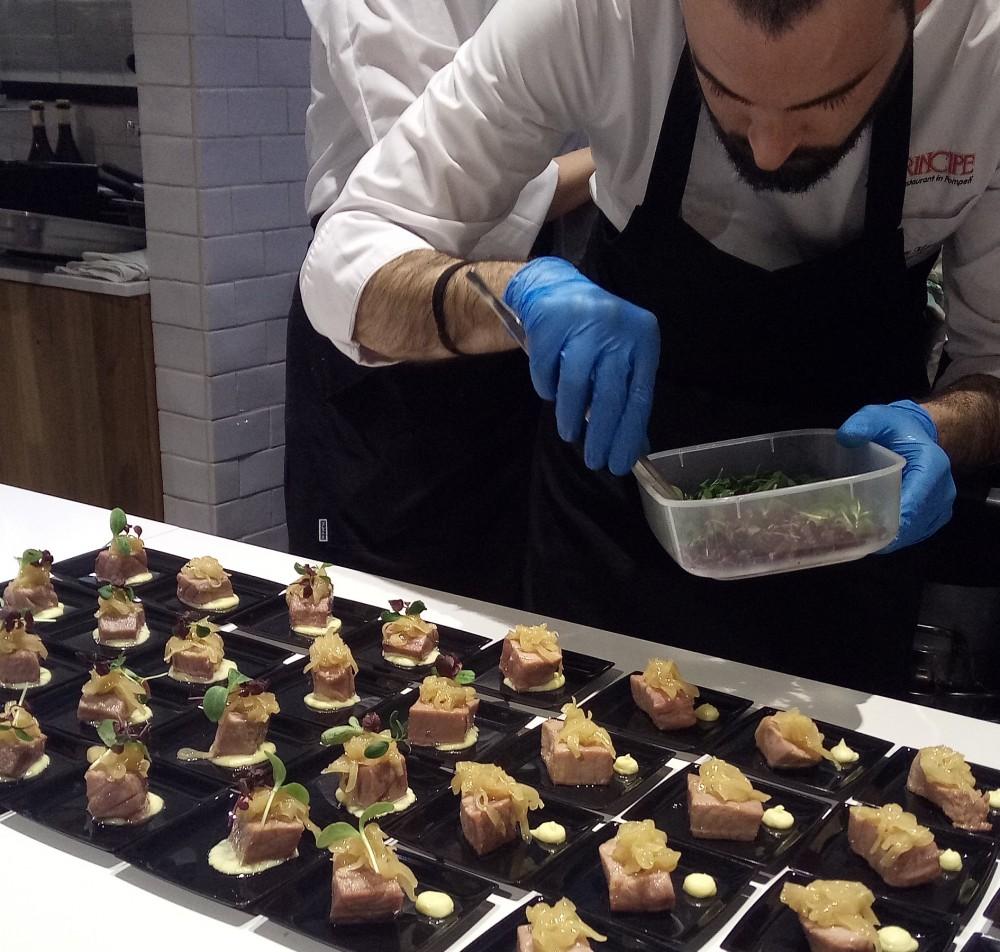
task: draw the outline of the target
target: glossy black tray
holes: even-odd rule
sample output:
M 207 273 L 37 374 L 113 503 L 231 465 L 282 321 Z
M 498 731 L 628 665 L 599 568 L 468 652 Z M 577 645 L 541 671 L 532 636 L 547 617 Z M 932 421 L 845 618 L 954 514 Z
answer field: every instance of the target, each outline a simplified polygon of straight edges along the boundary
M 362 671 L 375 677 L 419 683 L 427 676 L 436 673 L 434 664 L 422 665 L 412 668 L 403 668 L 386 661 L 382 655 L 382 624 L 377 622 L 355 633 L 347 641 Z M 440 652 L 456 656 L 464 666 L 475 670 L 472 664 L 473 659 L 477 658 L 481 650 L 490 643 L 490 639 L 468 632 L 438 624 Z
M 585 710 L 592 711 L 596 720 L 623 733 L 639 736 L 653 743 L 660 743 L 676 750 L 700 752 L 713 752 L 727 737 L 738 723 L 739 719 L 753 704 L 748 699 L 702 687 L 695 706 L 705 703 L 713 704 L 721 713 L 717 722 L 699 722 L 692 727 L 678 730 L 662 731 L 655 727 L 649 716 L 635 705 L 631 693 L 629 674 L 601 691 L 582 706 Z
M 910 888 L 889 887 L 867 862 L 850 849 L 847 834 L 849 806 L 840 804 L 820 827 L 794 863 L 795 867 L 821 879 L 844 879 L 862 882 L 877 895 L 956 918 L 965 925 L 983 897 L 994 872 L 997 844 L 986 838 L 963 833 L 940 830 L 934 831 L 936 843 L 941 850 L 956 850 L 962 856 L 962 870 L 957 873 L 945 873 L 932 883 Z
M 527 924 L 526 909 L 542 900 L 532 899 L 525 905 L 516 909 L 477 940 L 474 947 L 475 952 L 513 952 L 517 947 L 517 931 L 519 926 Z M 607 937 L 607 941 L 602 943 L 592 943 L 592 947 L 604 952 L 650 952 L 657 947 L 631 934 L 623 932 L 615 927 L 596 926 L 590 920 L 588 910 L 578 910 L 582 920 Z
M 46 751 L 50 758 L 50 764 L 42 773 L 32 779 L 13 782 L 0 782 L 0 813 L 13 808 L 13 804 L 25 799 L 32 799 L 38 796 L 50 782 L 54 784 L 69 783 L 79 772 L 81 768 L 79 741 L 52 734 L 47 736 Z
M 127 655 L 131 667 L 135 658 L 146 655 L 158 655 L 162 658 L 165 644 L 172 635 L 173 617 L 150 604 L 144 605 L 146 623 L 151 635 L 143 643 L 124 648 L 115 648 L 97 642 L 92 634 L 98 623 L 91 613 L 80 616 L 72 626 L 68 626 L 53 636 L 47 643 L 53 650 L 88 666 L 96 659 L 113 660 L 123 653 Z
M 80 757 L 73 775 L 48 781 L 45 786 L 13 803 L 12 809 L 30 820 L 101 850 L 118 853 L 132 843 L 165 827 L 188 814 L 205 798 L 217 794 L 220 784 L 164 764 L 152 765 L 149 774 L 149 790 L 164 799 L 163 810 L 144 824 L 136 826 L 114 826 L 95 823 L 87 812 L 84 774 L 87 768 L 86 745 L 80 744 Z
M 892 802 L 902 805 L 904 809 L 915 814 L 921 824 L 937 829 L 955 829 L 946 815 L 930 801 L 910 792 L 905 786 L 911 763 L 918 752 L 915 748 L 901 747 L 891 756 L 877 775 L 856 794 L 857 799 L 881 805 Z M 1000 770 L 970 763 L 979 791 L 987 791 L 1000 788 Z M 1000 840 L 1000 810 L 991 810 L 988 817 L 993 829 L 979 834 Z
M 232 622 L 240 628 L 279 644 L 285 645 L 305 655 L 314 639 L 292 631 L 288 623 L 288 610 L 284 595 L 279 595 L 248 609 L 241 609 L 232 616 Z M 346 640 L 350 640 L 350 636 L 378 619 L 382 609 L 336 595 L 336 582 L 334 581 L 333 615 L 341 620 L 342 626 L 339 632 Z
M 459 819 L 460 797 L 447 789 L 401 816 L 391 827 L 392 835 L 404 843 L 433 856 L 450 867 L 465 869 L 494 881 L 529 889 L 546 870 L 561 862 L 565 853 L 584 838 L 590 836 L 595 825 L 602 821 L 599 815 L 556 803 L 548 803 L 529 814 L 529 822 L 533 828 L 548 820 L 560 823 L 567 829 L 567 842 L 559 846 L 544 846 L 533 839 L 527 844 L 520 838 L 484 856 L 478 856 L 463 836 Z
M 609 823 L 593 837 L 582 843 L 548 874 L 540 879 L 537 889 L 547 896 L 569 898 L 592 927 L 600 931 L 603 923 L 612 923 L 622 930 L 636 935 L 656 946 L 684 952 L 701 948 L 723 926 L 750 895 L 754 867 L 686 844 L 682 851 L 678 867 L 671 876 L 677 898 L 674 910 L 658 913 L 614 913 L 610 910 L 607 884 L 599 858 L 598 847 L 616 834 L 618 826 Z M 715 879 L 718 891 L 715 897 L 705 900 L 696 900 L 686 894 L 681 886 L 689 873 L 707 873 Z
M 770 780 L 775 784 L 814 791 L 839 799 L 846 799 L 874 770 L 882 765 L 885 756 L 893 746 L 891 742 L 821 721 L 815 721 L 821 733 L 825 736 L 824 745 L 829 749 L 844 739 L 849 747 L 861 755 L 859 761 L 839 769 L 824 758 L 816 767 L 792 770 L 771 769 L 755 745 L 754 734 L 759 723 L 764 717 L 777 713 L 775 708 L 762 708 L 744 717 L 717 751 L 719 757 L 758 777 Z
M 232 632 L 219 632 L 225 644 L 225 657 L 236 663 L 238 670 L 247 677 L 267 679 L 271 673 L 278 671 L 289 655 L 287 649 L 263 643 Z M 156 677 L 151 683 L 155 692 L 180 704 L 187 705 L 189 698 L 202 697 L 211 685 L 182 682 L 165 675 L 170 666 L 163 660 L 163 650 L 156 654 L 146 654 L 129 663 L 130 668 L 144 677 Z
M 975 934 L 962 949 L 961 952 L 1000 952 L 1000 939 L 991 938 L 982 934 Z
M 625 737 L 614 731 L 609 731 L 617 755 L 631 754 L 639 764 L 639 773 L 630 777 L 621 777 L 616 774 L 607 786 L 558 786 L 552 783 L 540 755 L 541 726 L 520 735 L 504 753 L 502 763 L 506 770 L 519 781 L 536 788 L 544 801 L 560 802 L 612 817 L 623 811 L 651 789 L 657 780 L 664 776 L 667 762 L 672 758 L 673 752 L 657 745 L 649 744 L 634 737 Z
M 84 665 L 50 650 L 48 657 L 39 659 L 40 667 L 51 672 L 51 678 L 46 684 L 28 688 L 25 697 L 29 704 L 34 700 L 72 684 L 81 684 L 88 678 Z M 5 687 L 0 683 L 0 709 L 6 701 L 19 699 L 23 689 Z
M 53 575 L 72 583 L 95 591 L 102 583 L 97 580 L 94 574 L 95 563 L 98 555 L 103 549 L 96 550 L 57 562 L 52 567 Z M 148 569 L 152 577 L 149 581 L 136 584 L 132 586 L 138 596 L 145 599 L 149 590 L 162 582 L 164 576 L 175 580 L 177 572 L 188 559 L 146 547 Z
M 352 716 L 360 719 L 367 711 L 387 697 L 397 693 L 406 686 L 403 681 L 392 685 L 384 680 L 377 680 L 362 674 L 356 675 L 355 682 L 356 692 L 360 700 L 353 706 L 332 711 L 320 711 L 305 705 L 304 698 L 311 691 L 312 683 L 310 675 L 302 671 L 309 659 L 301 659 L 282 667 L 270 676 L 270 689 L 277 697 L 284 715 L 308 722 L 322 730 L 346 723 Z
M 226 611 L 216 611 L 205 613 L 203 609 L 185 605 L 176 598 L 177 587 L 176 572 L 172 575 L 165 574 L 141 589 L 141 598 L 175 615 L 192 612 L 197 613 L 208 614 L 215 623 L 220 624 L 228 623 L 238 612 L 245 611 L 271 599 L 284 588 L 282 584 L 228 569 L 234 593 L 240 598 L 238 606 Z M 187 560 L 183 560 L 180 563 L 181 567 Z
M 507 748 L 516 741 L 517 734 L 534 718 L 530 714 L 516 710 L 505 704 L 484 699 L 480 703 L 475 720 L 479 733 L 477 742 L 467 749 L 454 752 L 437 751 L 434 747 L 412 746 L 411 756 L 436 764 L 451 765 L 459 761 L 497 762 Z M 383 725 L 389 725 L 392 714 L 396 713 L 401 722 L 407 721 L 410 708 L 419 698 L 418 690 L 414 687 L 405 693 L 389 697 L 372 709 L 381 716 Z
M 730 952 L 809 952 L 809 947 L 796 914 L 778 900 L 781 890 L 786 881 L 806 886 L 816 878 L 799 872 L 789 871 L 771 886 L 749 910 L 722 943 L 722 948 Z M 957 922 L 934 912 L 896 903 L 878 896 L 873 907 L 882 927 L 894 925 L 908 930 L 919 943 L 919 952 L 950 952 L 953 940 L 959 928 Z
M 562 688 L 548 692 L 518 692 L 503 684 L 503 676 L 498 667 L 503 647 L 503 640 L 485 647 L 482 651 L 466 660 L 465 664 L 477 673 L 474 686 L 482 693 L 500 696 L 511 702 L 548 711 L 560 712 L 563 705 L 574 700 L 581 701 L 592 691 L 591 685 L 613 667 L 613 662 L 568 650 L 563 650 L 563 665 L 566 682 Z
M 752 842 L 713 840 L 695 838 L 691 833 L 687 801 L 687 777 L 698 768 L 694 765 L 666 781 L 624 814 L 626 820 L 654 819 L 657 827 L 667 833 L 670 843 L 691 843 L 707 851 L 716 852 L 753 864 L 768 872 L 775 872 L 787 865 L 792 865 L 797 851 L 803 847 L 832 806 L 831 802 L 805 793 L 778 787 L 763 780 L 751 778 L 755 789 L 771 795 L 772 799 L 764 804 L 764 809 L 781 804 L 795 817 L 795 825 L 788 831 L 770 830 L 762 824 L 756 839 Z
M 987 907 L 985 911 L 985 917 L 996 923 L 1000 923 L 1000 891 L 993 898 L 991 902 Z
M 402 848 L 397 851 L 401 861 L 411 868 L 419 882 L 417 893 L 430 890 L 446 892 L 455 902 L 455 913 L 446 920 L 432 920 L 417 913 L 412 903 L 407 900 L 398 919 L 394 923 L 333 926 L 328 919 L 331 901 L 331 862 L 321 857 L 296 882 L 289 882 L 258 909 L 276 923 L 342 952 L 440 952 L 452 946 L 493 908 L 488 896 L 496 890 L 492 884 L 463 872 L 443 868 L 438 864 Z M 480 949 L 477 942 L 472 948 Z
M 231 907 L 245 909 L 261 901 L 302 872 L 320 856 L 311 834 L 306 829 L 299 843 L 297 856 L 271 869 L 250 876 L 232 876 L 220 873 L 208 864 L 208 855 L 212 847 L 227 837 L 229 830 L 229 815 L 239 795 L 236 791 L 223 790 L 174 822 L 122 849 L 119 855 L 130 863 L 176 885 Z
M 60 603 L 64 605 L 64 613 L 59 617 L 49 621 L 35 619 L 35 631 L 45 642 L 62 631 L 79 623 L 81 619 L 94 612 L 97 606 L 96 597 L 78 587 L 65 583 L 59 579 L 52 578 L 53 586 Z M 0 598 L 5 589 L 10 580 L 0 583 Z

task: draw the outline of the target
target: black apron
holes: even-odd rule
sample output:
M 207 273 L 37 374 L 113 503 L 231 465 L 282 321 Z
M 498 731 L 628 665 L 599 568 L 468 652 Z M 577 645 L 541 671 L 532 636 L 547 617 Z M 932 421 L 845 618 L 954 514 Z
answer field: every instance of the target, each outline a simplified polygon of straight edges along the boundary
M 663 346 L 649 432 L 653 451 L 798 427 L 836 427 L 863 405 L 923 395 L 928 390 L 922 323 L 930 263 L 907 269 L 901 225 L 909 147 L 913 81 L 912 61 L 873 126 L 864 234 L 832 254 L 770 272 L 720 251 L 680 218 L 702 101 L 689 54 L 685 49 L 672 90 L 645 199 L 620 235 L 605 218 L 596 228 L 584 269 L 599 285 L 657 314 Z M 647 639 L 878 693 L 903 693 L 919 601 L 918 551 L 758 580 L 718 582 L 687 575 L 665 554 L 644 520 L 636 480 L 587 471 L 580 448 L 559 440 L 551 407 L 543 412 L 534 468 L 526 591 L 531 610 Z

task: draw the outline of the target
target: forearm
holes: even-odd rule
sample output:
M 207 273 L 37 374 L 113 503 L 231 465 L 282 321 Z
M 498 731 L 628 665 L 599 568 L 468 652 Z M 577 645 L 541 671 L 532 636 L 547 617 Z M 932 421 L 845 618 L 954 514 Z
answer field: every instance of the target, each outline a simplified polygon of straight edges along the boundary
M 592 153 L 588 147 L 558 157 L 554 160 L 559 168 L 559 179 L 546 221 L 551 221 L 557 219 L 587 203 L 591 198 L 589 183 L 595 169 Z
M 356 314 L 354 340 L 363 347 L 385 359 L 397 361 L 426 361 L 446 359 L 455 356 L 441 343 L 433 313 L 432 302 L 434 287 L 442 272 L 458 260 L 434 251 L 414 251 L 406 254 L 388 263 L 372 276 L 362 294 Z M 497 318 L 464 279 L 465 268 L 451 277 L 444 299 L 445 325 L 458 350 L 465 354 L 486 354 L 514 349 L 516 345 L 505 331 Z M 523 264 L 515 262 L 478 262 L 471 264 L 498 296 L 502 296 L 508 281 Z
M 1000 462 L 1000 380 L 986 375 L 971 375 L 958 380 L 944 391 L 923 403 L 938 429 L 941 446 L 948 454 L 954 466 L 967 467 L 990 465 Z

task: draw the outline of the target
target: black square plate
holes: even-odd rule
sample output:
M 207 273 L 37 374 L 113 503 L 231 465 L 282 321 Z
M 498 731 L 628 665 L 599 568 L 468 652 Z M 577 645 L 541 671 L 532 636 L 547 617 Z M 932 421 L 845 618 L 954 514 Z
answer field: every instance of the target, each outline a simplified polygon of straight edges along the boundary
M 98 549 L 55 563 L 52 568 L 53 575 L 75 584 L 94 590 L 100 585 L 94 573 L 95 563 L 101 549 Z M 139 598 L 145 598 L 149 589 L 161 581 L 164 575 L 174 579 L 180 568 L 187 560 L 181 557 L 146 547 L 148 568 L 152 578 L 148 581 L 133 586 Z
M 272 598 L 285 587 L 279 583 L 227 569 L 235 594 L 241 599 L 236 607 L 227 611 L 208 613 L 214 622 L 221 624 L 230 621 L 237 613 L 251 608 Z M 142 598 L 174 615 L 190 612 L 202 612 L 204 610 L 182 604 L 176 597 L 177 584 L 176 571 L 171 575 L 165 574 L 141 589 Z M 182 560 L 181 566 L 188 560 Z
M 210 748 L 216 732 L 216 725 L 208 720 L 200 709 L 196 709 L 161 730 L 154 730 L 147 744 L 155 763 L 167 763 L 226 784 L 233 782 L 234 770 L 220 767 L 207 760 L 184 762 L 177 759 L 177 751 L 185 747 L 206 751 Z M 279 714 L 270 718 L 267 739 L 276 745 L 276 754 L 288 768 L 291 775 L 293 765 L 319 746 L 318 733 L 302 722 L 286 718 Z
M 67 628 L 75 626 L 88 614 L 92 614 L 96 609 L 96 597 L 86 591 L 53 577 L 53 587 L 60 602 L 65 607 L 62 615 L 50 621 L 35 619 L 35 632 L 47 643 L 53 636 Z M 9 580 L 0 584 L 0 597 L 8 584 Z
M 675 909 L 660 913 L 613 913 L 610 909 L 607 884 L 599 858 L 598 847 L 617 834 L 617 826 L 609 823 L 593 837 L 583 842 L 538 883 L 538 890 L 548 896 L 569 898 L 577 907 L 586 922 L 588 913 L 594 920 L 587 923 L 600 932 L 603 923 L 610 923 L 655 945 L 684 952 L 701 948 L 725 923 L 750 895 L 754 867 L 686 844 L 682 850 L 679 864 L 672 876 L 676 897 Z M 683 891 L 682 884 L 686 876 L 692 873 L 706 873 L 715 879 L 718 891 L 716 896 L 707 900 L 695 900 Z
M 935 836 L 938 848 L 956 850 L 962 857 L 962 870 L 957 873 L 944 873 L 933 883 L 906 889 L 888 886 L 867 862 L 850 849 L 847 836 L 849 809 L 848 805 L 839 805 L 821 826 L 793 865 L 821 879 L 846 879 L 862 882 L 877 895 L 953 917 L 965 924 L 982 898 L 993 874 L 998 845 L 986 838 L 963 833 L 937 830 Z
M 527 924 L 526 909 L 540 900 L 534 899 L 514 911 L 477 940 L 474 947 L 476 952 L 513 952 L 517 947 L 517 927 Z M 623 932 L 616 928 L 608 928 L 601 924 L 595 925 L 590 919 L 589 910 L 577 909 L 583 921 L 600 933 L 606 935 L 608 941 L 601 943 L 592 943 L 592 947 L 604 952 L 651 952 L 656 947 L 634 935 Z
M 284 596 L 280 595 L 247 609 L 234 613 L 231 620 L 240 628 L 279 644 L 285 645 L 304 654 L 315 639 L 293 632 L 288 623 L 288 609 Z M 340 634 L 347 639 L 353 634 L 377 620 L 382 609 L 337 596 L 335 591 L 332 614 L 341 620 Z
M 13 782 L 0 782 L 0 812 L 13 808 L 13 804 L 27 798 L 31 799 L 42 796 L 42 791 L 50 784 L 69 783 L 80 772 L 81 766 L 79 758 L 79 742 L 56 735 L 47 735 L 46 752 L 50 759 L 48 767 L 39 775 L 31 779 Z
M 289 655 L 287 649 L 260 642 L 232 632 L 219 632 L 225 644 L 225 657 L 236 663 L 240 673 L 252 678 L 264 677 L 280 668 L 283 662 Z M 132 670 L 145 677 L 158 676 L 152 684 L 154 691 L 159 695 L 186 705 L 189 698 L 203 696 L 210 685 L 181 682 L 165 675 L 169 666 L 163 659 L 162 649 L 159 653 L 144 655 L 129 663 Z
M 981 934 L 975 934 L 963 948 L 960 952 L 1000 952 L 1000 940 L 991 938 Z
M 527 844 L 520 838 L 484 856 L 477 856 L 462 834 L 459 818 L 460 798 L 449 789 L 402 815 L 391 828 L 392 835 L 413 848 L 432 855 L 448 866 L 462 868 L 497 882 L 512 884 L 524 889 L 531 889 L 540 875 L 557 863 L 565 852 L 586 836 L 601 819 L 598 815 L 556 803 L 546 803 L 544 807 L 529 814 L 529 822 L 533 828 L 546 821 L 560 822 L 567 830 L 567 842 L 560 846 L 544 846 L 533 839 Z
M 909 791 L 905 785 L 911 764 L 918 751 L 914 748 L 902 747 L 891 756 L 880 771 L 856 795 L 857 799 L 878 804 L 898 803 L 906 810 L 915 814 L 920 823 L 936 829 L 955 829 L 946 815 L 932 802 Z M 978 789 L 982 792 L 1000 788 L 1000 770 L 974 764 L 970 764 Z M 988 817 L 993 829 L 982 834 L 1000 840 L 1000 810 L 991 810 Z
M 211 848 L 227 837 L 229 830 L 229 815 L 239 795 L 235 791 L 223 790 L 174 822 L 122 849 L 119 855 L 130 863 L 172 883 L 228 906 L 243 909 L 259 902 L 300 873 L 320 856 L 308 829 L 301 836 L 297 856 L 271 869 L 249 876 L 232 876 L 219 873 L 207 862 Z
M 720 719 L 714 722 L 699 722 L 691 728 L 663 732 L 654 726 L 648 715 L 636 706 L 631 695 L 630 676 L 626 676 L 601 691 L 582 706 L 594 714 L 594 718 L 604 725 L 680 751 L 712 752 L 725 740 L 740 718 L 753 705 L 751 700 L 701 687 L 697 704 L 710 703 L 720 711 Z
M 985 911 L 985 917 L 996 923 L 1000 923 L 1000 892 L 998 892 L 993 899 Z
M 347 639 L 355 658 L 362 670 L 376 677 L 419 683 L 427 676 L 437 673 L 433 664 L 404 668 L 387 662 L 382 655 L 382 626 L 380 622 L 369 626 Z M 439 624 L 439 650 L 443 653 L 454 655 L 467 667 L 472 668 L 472 659 L 476 658 L 481 649 L 491 642 L 488 638 Z
M 792 863 L 793 858 L 831 809 L 832 803 L 813 796 L 779 787 L 762 780 L 752 779 L 755 789 L 771 795 L 772 799 L 765 804 L 765 809 L 781 804 L 795 817 L 795 825 L 788 831 L 770 830 L 762 824 L 756 840 L 748 842 L 697 839 L 691 835 L 687 799 L 687 781 L 690 774 L 698 770 L 693 766 L 666 781 L 648 796 L 627 811 L 625 820 L 654 819 L 657 827 L 667 833 L 671 843 L 691 843 L 707 851 L 718 852 L 758 866 L 769 872 L 775 872 Z
M 40 666 L 51 673 L 50 680 L 45 684 L 28 688 L 25 697 L 28 702 L 71 684 L 81 684 L 86 680 L 87 672 L 83 665 L 58 654 L 51 650 L 47 658 L 39 659 Z M 22 688 L 13 689 L 0 685 L 0 709 L 6 701 L 19 699 L 22 693 Z
M 478 674 L 474 684 L 481 692 L 500 696 L 511 702 L 550 711 L 560 712 L 563 705 L 575 699 L 581 700 L 587 696 L 593 683 L 613 666 L 613 662 L 568 650 L 563 650 L 563 665 L 566 682 L 562 688 L 548 692 L 518 692 L 506 686 L 498 666 L 503 648 L 503 640 L 486 647 L 479 653 L 468 658 L 464 663 Z
M 431 920 L 417 913 L 412 903 L 406 902 L 398 919 L 394 923 L 333 926 L 328 919 L 331 901 L 331 872 L 329 860 L 323 859 L 313 864 L 303 876 L 274 895 L 261 910 L 276 923 L 303 934 L 341 952 L 439 952 L 450 947 L 493 908 L 488 898 L 493 889 L 492 884 L 463 872 L 445 868 L 401 848 L 398 852 L 400 860 L 411 868 L 419 882 L 417 893 L 430 890 L 446 892 L 455 902 L 455 913 L 446 920 Z
M 504 768 L 518 780 L 537 789 L 543 800 L 561 802 L 609 816 L 617 815 L 650 790 L 656 780 L 663 776 L 663 769 L 674 754 L 665 748 L 609 731 L 616 752 L 619 756 L 629 754 L 639 763 L 639 773 L 630 777 L 613 776 L 611 783 L 605 786 L 558 786 L 552 783 L 540 755 L 541 726 L 520 735 L 502 757 Z
M 810 952 L 797 915 L 779 900 L 781 889 L 786 882 L 807 886 L 815 877 L 798 872 L 788 872 L 760 897 L 722 943 L 722 948 L 730 952 Z M 958 923 L 932 911 L 897 904 L 877 896 L 873 909 L 882 927 L 894 925 L 908 930 L 918 942 L 920 952 L 950 952 L 952 942 L 958 930 Z
M 443 752 L 428 746 L 412 746 L 411 756 L 437 764 L 451 765 L 459 761 L 497 762 L 507 747 L 514 743 L 516 736 L 533 718 L 529 713 L 516 710 L 507 705 L 482 699 L 475 718 L 479 733 L 477 742 L 467 749 L 454 752 Z M 388 698 L 372 709 L 381 716 L 383 726 L 389 725 L 392 714 L 396 713 L 401 722 L 408 721 L 410 707 L 419 699 L 418 689 L 414 688 L 405 693 Z
M 304 703 L 304 698 L 311 690 L 311 676 L 303 671 L 308 659 L 301 659 L 281 668 L 270 676 L 270 690 L 276 694 L 283 714 L 313 724 L 321 730 L 346 723 L 352 715 L 359 718 L 372 707 L 406 685 L 402 682 L 395 684 L 395 690 L 391 690 L 388 683 L 370 678 L 363 674 L 357 675 L 355 679 L 356 692 L 361 701 L 353 706 L 332 711 L 315 710 Z
M 724 743 L 719 746 L 718 756 L 745 771 L 779 785 L 814 791 L 842 800 L 874 769 L 881 765 L 884 757 L 893 746 L 891 742 L 824 722 L 814 721 L 825 738 L 824 743 L 828 749 L 842 739 L 861 756 L 856 763 L 839 769 L 824 758 L 816 767 L 799 770 L 771 769 L 755 745 L 754 735 L 759 723 L 764 717 L 776 713 L 775 708 L 761 708 L 742 719 Z
M 92 613 L 81 617 L 75 624 L 56 633 L 49 643 L 57 652 L 77 658 L 112 660 L 124 653 L 131 659 L 150 654 L 162 656 L 165 644 L 172 634 L 173 617 L 151 605 L 144 605 L 147 626 L 150 631 L 150 637 L 142 643 L 126 648 L 115 648 L 98 643 L 93 636 L 97 623 Z
M 74 683 L 70 683 L 60 690 L 44 695 L 31 707 L 46 733 L 53 731 L 63 735 L 82 739 L 89 744 L 99 743 L 95 727 L 78 719 L 76 714 L 83 684 L 88 680 L 88 672 L 80 670 Z M 149 725 L 153 734 L 185 714 L 183 708 L 161 697 L 152 696 L 148 703 L 154 713 Z M 155 691 L 155 681 L 152 690 Z
M 80 756 L 74 776 L 50 781 L 34 795 L 26 795 L 11 806 L 16 812 L 37 823 L 101 850 L 116 853 L 139 839 L 152 834 L 189 813 L 205 798 L 218 793 L 220 785 L 182 770 L 161 764 L 151 766 L 149 778 L 151 792 L 163 798 L 164 806 L 161 812 L 141 826 L 114 826 L 95 823 L 88 813 L 84 775 L 87 768 L 86 745 L 80 744 Z

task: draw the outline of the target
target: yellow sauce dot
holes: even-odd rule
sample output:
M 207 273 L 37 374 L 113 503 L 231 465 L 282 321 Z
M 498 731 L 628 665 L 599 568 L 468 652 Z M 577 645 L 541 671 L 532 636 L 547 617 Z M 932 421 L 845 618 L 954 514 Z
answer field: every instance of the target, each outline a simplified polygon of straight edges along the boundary
M 878 930 L 878 936 L 882 952 L 917 952 L 919 944 L 909 932 L 899 927 L 889 926 Z
M 639 763 L 630 755 L 621 755 L 614 761 L 613 768 L 614 772 L 621 776 L 635 776 L 639 771 Z
M 994 810 L 1000 810 L 1000 788 L 989 791 L 988 796 L 989 807 Z
M 955 850 L 949 849 L 941 852 L 939 856 L 939 864 L 942 870 L 949 872 L 958 872 L 962 870 L 963 863 L 961 855 Z
M 696 899 L 705 899 L 713 897 L 717 894 L 717 887 L 714 878 L 707 874 L 699 873 L 693 873 L 686 876 L 683 883 L 683 888 L 684 892 Z
M 790 829 L 794 826 L 795 820 L 794 816 L 786 810 L 785 806 L 777 805 L 763 812 L 762 823 L 769 828 L 774 830 L 783 831 Z
M 416 912 L 433 919 L 445 919 L 454 913 L 454 902 L 450 896 L 440 892 L 429 891 L 418 894 L 415 905 Z
M 711 704 L 705 703 L 696 708 L 694 712 L 696 717 L 699 721 L 709 723 L 718 721 L 720 717 L 720 713 L 717 707 Z
M 843 737 L 838 744 L 832 748 L 830 752 L 836 762 L 843 765 L 855 763 L 860 759 L 860 755 L 849 747 Z
M 566 841 L 567 836 L 565 828 L 560 824 L 553 821 L 548 821 L 541 824 L 536 828 L 530 830 L 531 836 L 538 841 L 546 845 L 560 845 Z

